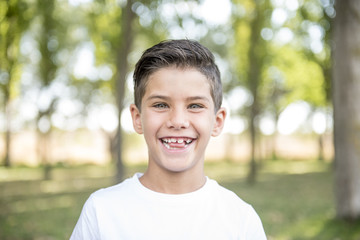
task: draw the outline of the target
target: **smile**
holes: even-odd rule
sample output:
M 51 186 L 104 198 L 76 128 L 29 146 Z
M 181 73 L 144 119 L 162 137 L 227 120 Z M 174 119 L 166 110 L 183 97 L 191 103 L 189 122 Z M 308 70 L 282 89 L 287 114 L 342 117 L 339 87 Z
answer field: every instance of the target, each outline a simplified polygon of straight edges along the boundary
M 160 139 L 163 145 L 168 149 L 177 150 L 186 148 L 196 139 L 184 137 L 165 137 L 167 138 L 162 138 Z

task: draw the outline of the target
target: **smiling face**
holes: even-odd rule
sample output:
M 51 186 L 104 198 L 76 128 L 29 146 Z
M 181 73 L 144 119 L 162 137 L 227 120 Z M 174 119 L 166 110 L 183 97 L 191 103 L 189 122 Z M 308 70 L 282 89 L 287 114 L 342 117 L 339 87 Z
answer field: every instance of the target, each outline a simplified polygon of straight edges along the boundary
M 223 126 L 226 113 L 223 107 L 215 114 L 214 103 L 210 93 L 210 86 L 207 78 L 201 73 L 194 69 L 180 69 L 173 67 L 161 69 L 150 75 L 148 81 L 145 93 L 142 99 L 141 108 L 141 112 L 135 105 L 131 105 L 131 110 L 134 128 L 138 133 L 143 134 L 148 147 L 149 155 L 149 168 L 157 171 L 170 173 L 189 172 L 193 171 L 202 173 L 205 150 L 211 136 L 216 136 L 220 134 Z

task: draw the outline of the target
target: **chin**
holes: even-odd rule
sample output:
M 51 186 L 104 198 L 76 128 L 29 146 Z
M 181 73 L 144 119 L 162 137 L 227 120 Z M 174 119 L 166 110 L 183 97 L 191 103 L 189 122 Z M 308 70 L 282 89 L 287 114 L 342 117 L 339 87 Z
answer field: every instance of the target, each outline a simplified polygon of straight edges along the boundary
M 190 172 L 197 168 L 197 166 L 201 163 L 198 161 L 190 161 L 185 160 L 173 159 L 172 163 L 171 161 L 170 163 L 168 159 L 166 164 L 165 162 L 163 165 L 163 169 L 164 169 L 168 172 L 176 174 Z

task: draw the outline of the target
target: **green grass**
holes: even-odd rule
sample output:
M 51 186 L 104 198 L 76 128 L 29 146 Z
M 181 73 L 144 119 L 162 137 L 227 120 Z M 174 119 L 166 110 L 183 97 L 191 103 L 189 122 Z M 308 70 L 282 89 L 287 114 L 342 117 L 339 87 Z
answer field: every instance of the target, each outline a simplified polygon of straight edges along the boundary
M 313 161 L 271 161 L 263 164 L 256 184 L 250 185 L 246 182 L 247 165 L 223 162 L 206 164 L 206 172 L 208 176 L 217 180 L 222 185 L 234 191 L 243 199 L 253 205 L 263 221 L 264 227 L 269 239 L 286 240 L 314 239 L 319 240 L 360 240 L 360 221 L 351 223 L 335 220 L 333 188 L 333 178 L 330 164 Z M 0 239 L 6 240 L 29 239 L 68 239 L 79 216 L 82 207 L 89 194 L 99 188 L 112 185 L 114 172 L 112 166 L 79 166 L 77 167 L 58 167 L 52 171 L 53 180 L 42 181 L 42 168 L 28 168 L 24 167 L 10 169 L 0 168 Z M 144 171 L 145 165 L 127 167 L 127 176 L 131 176 L 135 171 Z

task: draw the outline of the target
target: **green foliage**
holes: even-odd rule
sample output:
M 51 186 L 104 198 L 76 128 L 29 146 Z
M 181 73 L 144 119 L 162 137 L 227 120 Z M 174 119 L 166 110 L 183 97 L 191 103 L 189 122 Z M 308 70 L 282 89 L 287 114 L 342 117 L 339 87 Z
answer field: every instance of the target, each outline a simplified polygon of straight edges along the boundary
M 3 100 L 3 104 L 7 104 L 7 101 L 15 97 L 19 94 L 19 87 L 18 85 L 21 73 L 21 64 L 19 60 L 20 52 L 20 47 L 19 45 L 22 34 L 27 27 L 31 18 L 31 12 L 26 1 L 20 0 L 14 0 L 10 1 L 0 1 L 0 87 L 5 99 Z
M 292 45 L 299 51 L 300 51 L 307 56 L 309 60 L 316 62 L 321 68 L 324 76 L 323 83 L 323 93 L 326 97 L 326 104 L 330 104 L 331 100 L 332 63 L 331 56 L 331 52 L 332 44 L 331 40 L 332 30 L 332 21 L 336 14 L 334 8 L 334 1 L 321 1 L 305 0 L 299 7 L 296 16 L 286 24 L 292 29 L 296 39 Z M 308 30 L 313 27 L 318 27 L 321 31 L 321 37 L 322 51 L 314 51 L 311 47 L 312 44 L 310 30 Z
M 236 81 L 240 80 L 240 84 L 246 85 L 253 94 L 256 90 L 251 89 L 253 84 L 257 84 L 256 88 L 262 84 L 262 79 L 252 75 L 256 74 L 260 74 L 266 66 L 265 55 L 270 55 L 267 51 L 267 43 L 260 35 L 261 30 L 269 24 L 269 18 L 271 13 L 271 9 L 267 1 L 258 2 L 254 1 L 234 1 L 234 7 L 239 9 L 243 14 L 233 16 L 234 27 L 235 31 L 234 35 L 233 56 L 236 63 L 235 70 L 239 77 Z
M 318 99 L 309 99 L 317 106 L 322 105 L 321 101 L 322 95 L 318 90 L 307 91 L 312 88 L 311 83 L 315 84 L 315 89 L 324 88 L 329 92 L 329 84 L 330 54 L 329 39 L 332 2 L 313 0 L 301 1 L 298 9 L 289 15 L 283 26 L 273 26 L 270 19 L 274 2 L 246 0 L 244 1 L 232 0 L 233 8 L 232 22 L 233 35 L 226 31 L 227 39 L 226 44 L 217 45 L 212 43 L 212 35 L 223 31 L 223 27 L 213 28 L 190 11 L 185 13 L 176 10 L 173 19 L 169 20 L 163 12 L 163 6 L 175 4 L 174 0 L 161 0 L 157 1 L 133 1 L 132 9 L 136 14 L 136 21 L 131 25 L 135 36 L 133 46 L 136 51 L 132 51 L 127 59 L 132 66 L 141 52 L 136 50 L 145 48 L 169 36 L 171 28 L 184 28 L 185 23 L 190 21 L 197 25 L 202 25 L 208 32 L 201 41 L 213 46 L 224 56 L 226 52 L 230 52 L 230 60 L 226 60 L 232 67 L 234 74 L 232 74 L 233 81 L 229 85 L 229 89 L 235 86 L 244 85 L 250 88 L 249 84 L 256 81 L 250 77 L 250 72 L 260 72 L 261 78 L 258 88 L 258 96 L 260 100 L 260 106 L 269 102 L 268 86 L 273 86 L 271 78 L 266 79 L 268 68 L 274 66 L 273 61 L 281 58 L 285 61 L 291 62 L 293 69 L 287 69 L 287 64 L 282 64 L 285 86 L 290 88 L 289 96 L 284 104 L 297 99 L 313 98 L 319 95 Z M 111 68 L 114 80 L 117 70 L 117 51 L 121 45 L 124 38 L 122 18 L 123 14 L 123 3 L 115 0 L 106 1 L 98 0 L 76 6 L 69 5 L 68 1 L 48 1 L 14 0 L 10 1 L 0 1 L 0 66 L 1 72 L 12 58 L 19 60 L 19 42 L 25 29 L 38 37 L 41 55 L 40 63 L 34 63 L 41 73 L 41 78 L 47 86 L 69 58 L 63 57 L 75 51 L 76 43 L 90 41 L 95 44 L 96 62 L 97 66 L 105 65 Z M 288 27 L 294 34 L 295 38 L 291 45 L 285 46 L 286 51 L 278 51 L 279 47 L 271 47 L 274 43 L 274 39 L 266 40 L 259 35 L 265 27 L 274 34 L 282 27 Z M 318 54 L 311 53 L 308 28 L 315 25 L 324 30 L 324 51 Z M 300 84 L 296 89 L 305 86 L 304 91 L 294 90 L 294 76 L 291 72 L 296 70 L 298 75 L 304 73 L 303 68 L 309 68 L 316 74 L 316 81 L 306 81 L 305 85 Z M 90 85 L 93 89 L 100 88 L 105 88 L 104 92 L 114 91 L 114 81 L 103 81 L 98 78 L 99 84 Z M 17 62 L 12 70 L 6 70 L 15 79 L 19 79 L 22 73 L 21 66 Z M 73 79 L 79 83 L 68 82 L 80 90 L 81 84 L 89 79 Z M 17 84 L 12 85 L 8 84 L 16 97 L 20 90 Z M 194 6 L 199 2 L 190 0 L 183 3 Z M 319 65 L 323 71 L 323 77 L 321 77 L 315 63 Z M 257 62 L 249 62 L 250 56 L 256 56 Z M 249 52 L 251 44 L 256 44 L 254 52 Z M 250 25 L 255 19 L 259 19 L 258 24 Z M 252 36 L 256 36 L 257 42 L 253 42 Z M 299 80 L 308 79 L 297 76 Z M 298 54 L 286 54 L 298 51 Z M 258 66 L 260 69 L 250 70 Z M 323 84 L 318 83 L 325 80 Z
M 249 63 L 248 64 L 247 54 L 246 54 L 249 50 L 250 27 L 244 22 L 239 22 L 236 27 L 235 31 L 236 31 L 235 36 L 236 40 L 236 44 L 234 46 L 234 53 L 235 51 L 237 57 L 236 60 L 236 67 L 238 76 L 238 80 L 244 84 L 245 83 L 246 75 Z
M 57 35 L 59 34 L 57 27 L 56 19 L 54 17 L 55 7 L 55 0 L 51 0 L 41 1 L 39 0 L 37 6 L 38 12 L 38 16 L 41 22 L 41 32 L 38 41 L 39 46 L 39 50 L 41 54 L 41 59 L 39 65 L 39 81 L 41 82 L 41 86 L 44 88 L 48 87 L 54 80 L 56 72 L 58 68 L 55 59 L 55 55 L 58 48 L 54 43 L 54 47 L 51 47 L 51 41 L 58 43 Z
M 108 1 L 104 2 L 94 1 L 88 13 L 88 25 L 90 33 L 91 38 L 94 43 L 96 47 L 96 60 L 98 65 L 105 63 L 115 63 L 116 59 L 116 52 L 115 50 L 119 48 L 119 44 L 121 44 L 121 13 L 122 15 L 121 7 L 114 1 Z
M 329 61 L 328 47 L 329 17 L 324 13 L 329 6 L 323 6 L 319 1 L 306 1 L 300 5 L 296 15 L 295 14 L 289 15 L 287 21 L 280 27 L 272 25 L 270 20 L 271 8 L 262 9 L 259 3 L 258 10 L 263 16 L 256 12 L 256 6 L 253 1 L 234 1 L 234 6 L 241 14 L 234 15 L 234 53 L 233 57 L 236 63 L 234 67 L 238 77 L 235 81 L 240 81 L 239 83 L 249 88 L 250 92 L 254 93 L 249 83 L 256 84 L 254 79 L 249 75 L 249 71 L 257 72 L 261 70 L 261 81 L 258 82 L 258 95 L 263 110 L 269 107 L 267 103 L 274 103 L 274 93 L 279 105 L 278 109 L 284 109 L 288 105 L 298 100 L 306 101 L 314 107 L 322 107 L 326 105 L 328 100 L 329 82 Z M 260 32 L 266 28 L 272 34 L 276 34 L 281 27 L 287 27 L 294 35 L 294 40 L 286 45 L 276 42 L 275 38 L 270 38 L 266 41 L 260 37 Z M 310 50 L 311 40 L 309 33 L 309 27 L 318 27 L 324 31 L 323 45 L 324 47 L 321 53 L 315 54 Z M 255 42 L 251 37 L 251 32 L 258 30 L 251 25 L 254 18 L 262 18 L 269 20 L 263 23 L 257 33 L 260 40 Z M 249 53 L 251 44 L 256 44 L 255 50 Z M 275 67 L 278 72 L 276 76 L 271 75 Z M 257 59 L 257 61 L 250 62 L 251 58 Z M 257 70 L 250 70 L 255 68 L 257 64 Z M 261 2 L 265 7 L 265 1 Z
M 283 79 L 283 87 L 287 90 L 287 94 L 284 99 L 286 102 L 285 106 L 296 101 L 305 101 L 315 107 L 320 107 L 325 106 L 326 102 L 324 88 L 324 76 L 321 67 L 315 62 L 308 58 L 301 52 L 295 50 L 287 46 L 285 46 L 277 50 L 277 54 L 274 60 L 274 65 L 281 71 Z

